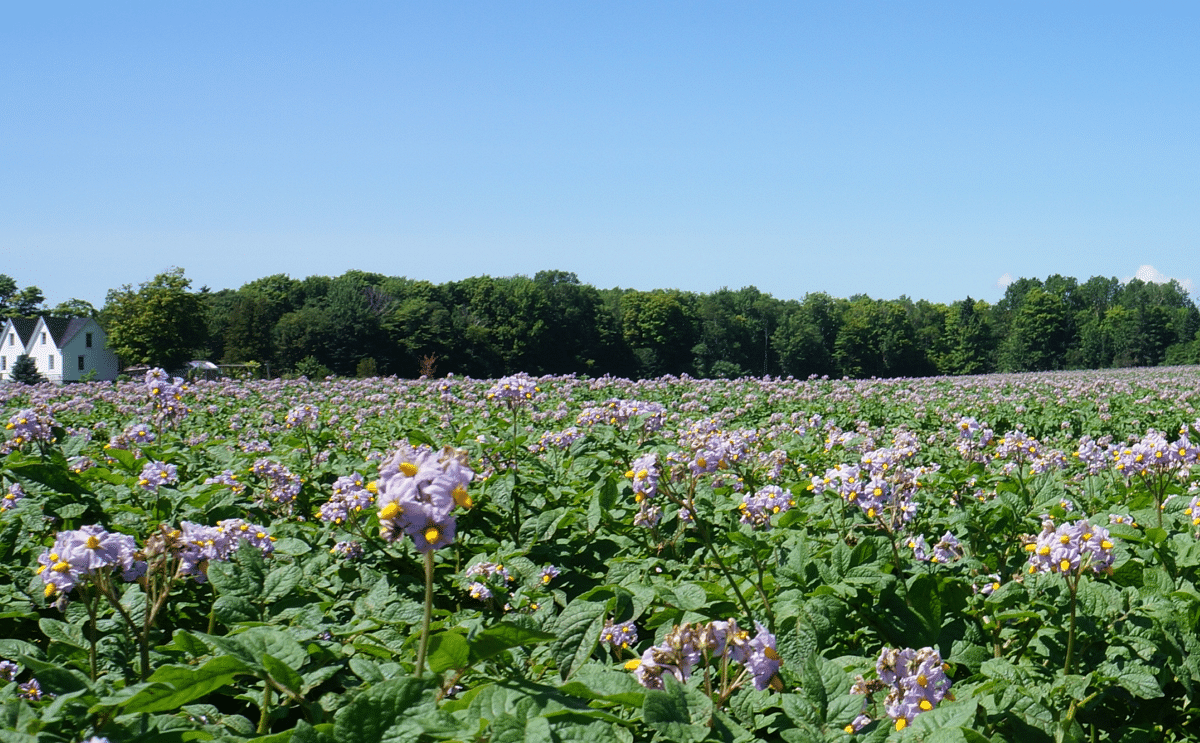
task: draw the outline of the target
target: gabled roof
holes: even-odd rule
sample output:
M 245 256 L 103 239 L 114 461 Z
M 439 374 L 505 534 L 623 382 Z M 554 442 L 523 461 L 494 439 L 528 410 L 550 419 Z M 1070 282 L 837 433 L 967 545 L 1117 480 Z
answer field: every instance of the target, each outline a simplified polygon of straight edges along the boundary
M 72 317 L 59 317 L 43 316 L 46 325 L 57 347 L 61 349 L 87 322 L 88 318 Z
M 38 321 L 38 318 L 32 318 L 12 317 L 8 319 L 12 324 L 18 336 L 23 351 L 28 344 L 29 340 Z

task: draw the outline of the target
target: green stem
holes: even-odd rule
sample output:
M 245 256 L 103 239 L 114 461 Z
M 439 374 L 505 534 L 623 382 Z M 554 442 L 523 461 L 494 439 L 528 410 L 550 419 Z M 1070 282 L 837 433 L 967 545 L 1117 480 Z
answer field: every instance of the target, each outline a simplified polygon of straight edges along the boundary
M 206 633 L 210 635 L 214 632 L 216 623 L 215 608 L 215 604 L 218 598 L 215 586 L 213 586 L 213 602 L 210 608 Z
M 911 601 L 908 593 L 905 574 L 903 570 L 895 538 L 895 534 L 889 529 L 887 529 L 890 543 L 892 550 L 897 579 L 903 592 L 906 605 L 911 607 Z
M 98 604 L 100 597 L 100 592 L 97 590 L 93 590 L 93 595 L 88 598 L 86 604 L 89 615 L 89 640 L 90 644 L 89 653 L 90 678 L 94 683 L 97 679 L 97 622 Z
M 424 612 L 423 613 L 422 628 L 416 664 L 415 676 L 419 677 L 423 674 L 430 630 L 432 611 L 434 559 L 433 550 L 428 550 L 424 555 L 425 579 L 426 579 Z
M 520 514 L 520 499 L 518 485 L 519 475 L 517 457 L 517 440 L 518 436 L 516 407 L 510 400 L 509 405 L 512 422 L 511 454 L 512 458 L 513 485 L 511 493 L 513 518 L 513 543 L 519 546 Z
M 760 596 L 763 600 L 768 622 L 768 627 L 771 633 L 775 634 L 775 616 L 768 596 L 764 588 L 765 578 L 765 571 L 763 563 L 755 548 L 752 552 L 752 556 L 757 568 L 758 580 L 756 587 Z
M 257 735 L 264 735 L 269 731 L 270 708 L 272 697 L 271 687 L 269 679 L 264 679 L 264 687 L 261 707 L 260 718 L 257 729 Z
M 1064 669 L 1064 673 L 1069 675 L 1072 671 L 1072 667 L 1074 644 L 1076 629 L 1076 602 L 1079 577 L 1077 574 L 1073 579 L 1068 578 L 1068 582 L 1070 590 L 1070 614 L 1068 634 L 1068 639 Z
M 698 517 L 693 509 L 692 513 L 702 539 L 734 592 L 748 619 L 751 623 L 755 620 L 753 613 L 749 605 L 732 574 L 716 550 L 708 533 L 707 525 Z

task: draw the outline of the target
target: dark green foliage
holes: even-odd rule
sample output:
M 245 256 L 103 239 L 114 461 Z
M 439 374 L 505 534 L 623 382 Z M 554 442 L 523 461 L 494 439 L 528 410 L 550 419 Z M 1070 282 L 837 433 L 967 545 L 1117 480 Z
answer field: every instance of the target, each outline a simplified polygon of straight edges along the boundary
M 27 355 L 19 355 L 13 365 L 11 375 L 14 382 L 31 385 L 46 381 L 37 370 L 35 362 L 33 358 Z
M 203 294 L 210 357 L 230 363 L 253 361 L 272 365 L 276 373 L 294 373 L 298 363 L 309 358 L 337 375 L 356 375 L 363 360 L 374 359 L 376 373 L 416 378 L 426 358 L 436 358 L 437 373 L 489 378 L 524 371 L 534 375 L 563 373 L 647 377 L 667 374 L 717 378 L 764 375 L 878 377 L 979 374 L 995 371 L 1045 370 L 1196 363 L 1200 312 L 1178 283 L 1159 284 L 1094 277 L 1083 284 L 1067 276 L 1016 280 L 995 306 L 969 297 L 949 305 L 904 297 L 888 301 L 859 295 L 848 300 L 810 292 L 801 301 L 776 299 L 752 287 L 701 294 L 676 290 L 595 289 L 568 271 L 539 271 L 533 278 L 481 276 L 440 284 L 353 270 L 335 278 L 315 276 L 299 281 L 278 273 L 237 289 Z

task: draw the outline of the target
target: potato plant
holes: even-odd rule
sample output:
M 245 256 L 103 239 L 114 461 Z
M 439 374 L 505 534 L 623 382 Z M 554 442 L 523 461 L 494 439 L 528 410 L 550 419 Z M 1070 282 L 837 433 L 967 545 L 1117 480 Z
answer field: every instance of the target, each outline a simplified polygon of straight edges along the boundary
M 4 741 L 789 741 L 1180 741 L 1199 736 L 1200 633 L 1197 370 L 1172 368 L 929 379 L 845 380 L 543 377 L 183 382 L 157 370 L 134 382 L 0 387 L 6 431 L 0 452 L 0 734 Z

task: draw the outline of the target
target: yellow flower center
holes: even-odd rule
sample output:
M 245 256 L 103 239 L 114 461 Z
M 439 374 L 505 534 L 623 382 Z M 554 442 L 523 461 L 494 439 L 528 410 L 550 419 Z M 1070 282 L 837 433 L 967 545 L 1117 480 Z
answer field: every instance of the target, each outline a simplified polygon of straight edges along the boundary
M 927 699 L 923 699 L 919 704 L 920 709 L 924 711 L 929 711 L 933 708 L 931 703 Z
M 424 536 L 427 542 L 431 544 L 437 541 L 440 536 L 439 530 L 435 527 L 430 527 L 424 532 Z
M 1066 559 L 1062 559 L 1059 565 L 1061 572 L 1068 572 L 1070 568 L 1070 561 Z
M 403 512 L 403 508 L 396 502 L 393 502 L 386 505 L 379 513 L 380 520 L 390 519 L 394 518 Z
M 418 467 L 412 463 L 405 462 L 399 465 L 399 471 L 409 477 L 413 477 L 418 471 Z
M 907 727 L 907 720 L 904 718 L 900 718 L 896 720 L 895 727 L 896 731 L 901 731 Z
M 472 499 L 463 486 L 459 485 L 451 492 L 455 503 L 461 507 L 468 509 L 472 507 L 473 503 Z
M 100 548 L 100 540 L 94 535 L 89 535 L 86 542 L 86 548 L 94 550 Z

